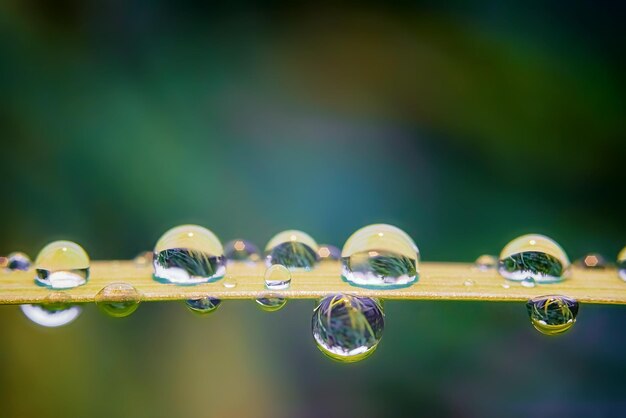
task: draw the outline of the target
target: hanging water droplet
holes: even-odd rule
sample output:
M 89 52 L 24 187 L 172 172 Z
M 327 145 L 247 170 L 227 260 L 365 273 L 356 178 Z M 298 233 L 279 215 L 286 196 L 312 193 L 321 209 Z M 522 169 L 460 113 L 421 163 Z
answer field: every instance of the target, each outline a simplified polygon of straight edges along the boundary
M 464 281 L 464 286 L 473 286 L 475 283 L 475 281 L 471 279 L 468 279 Z
M 187 285 L 217 281 L 225 275 L 225 262 L 222 245 L 217 237 L 208 229 L 195 225 L 183 225 L 171 229 L 162 236 L 157 243 L 154 250 L 155 256 L 153 262 L 155 280 L 168 283 Z
M 373 353 L 382 337 L 384 326 L 384 315 L 382 307 L 376 299 L 344 295 L 332 295 L 321 300 L 313 312 L 312 323 L 312 333 L 319 349 L 330 358 L 343 362 L 353 362 L 365 359 Z
M 608 264 L 605 257 L 598 253 L 590 253 L 573 263 L 578 267 L 586 269 L 602 269 L 606 268 Z
M 558 335 L 570 329 L 576 321 L 579 305 L 576 300 L 563 296 L 552 295 L 548 296 L 542 296 L 531 299 L 526 304 L 528 312 L 532 325 L 540 332 L 546 335 Z
M 266 264 L 269 266 L 275 264 L 280 264 L 290 269 L 300 269 L 309 270 L 313 268 L 318 260 L 318 245 L 309 235 L 303 232 L 295 230 L 288 230 L 275 235 L 268 243 L 265 250 L 266 254 Z
M 498 263 L 498 259 L 496 256 L 485 254 L 483 254 L 476 259 L 474 265 L 478 270 L 483 271 L 487 271 L 493 269 L 495 269 Z
M 370 288 L 396 288 L 409 286 L 418 279 L 419 253 L 417 247 L 411 238 L 403 231 L 394 226 L 382 224 L 373 224 L 360 229 L 353 234 L 346 242 L 342 251 L 342 277 L 350 283 L 358 286 Z
M 253 244 L 249 241 L 241 239 L 237 239 L 228 242 L 224 247 L 224 254 L 227 261 L 245 262 L 252 264 L 261 260 L 260 250 Z
M 528 277 L 524 279 L 519 283 L 524 287 L 530 288 L 534 288 L 536 286 L 536 282 L 532 277 Z
M 77 318 L 82 311 L 81 307 L 75 305 L 73 306 L 69 304 L 55 304 L 37 305 L 28 304 L 19 306 L 25 316 L 34 323 L 46 327 L 57 327 L 69 324 Z
M 266 269 L 264 277 L 265 287 L 271 290 L 283 290 L 289 288 L 291 281 L 291 273 L 285 266 L 278 264 L 274 264 Z
M 228 277 L 223 281 L 223 286 L 226 288 L 230 288 L 228 289 L 235 288 L 237 285 L 237 280 L 233 277 Z
M 549 283 L 561 281 L 568 276 L 570 264 L 568 257 L 560 246 L 550 238 L 535 234 L 529 234 L 517 238 L 507 244 L 501 252 L 498 267 L 499 272 L 505 279 L 516 281 L 522 281 L 530 277 L 537 283 Z
M 256 302 L 261 309 L 268 312 L 272 312 L 277 311 L 283 308 L 287 304 L 287 299 L 271 295 L 262 298 L 256 299 Z
M 35 260 L 36 274 L 35 282 L 39 285 L 55 289 L 62 289 L 73 288 L 84 284 L 88 281 L 90 261 L 88 256 L 84 249 L 79 245 L 73 242 L 67 241 L 55 241 L 45 246 L 40 252 Z
M 25 253 L 21 252 L 14 252 L 9 254 L 7 258 L 7 263 L 6 268 L 12 271 L 27 271 L 30 267 L 32 263 L 30 258 Z
M 193 312 L 203 315 L 211 313 L 217 310 L 221 304 L 221 300 L 211 297 L 202 297 L 204 298 L 186 300 L 185 305 Z
M 318 254 L 320 261 L 333 261 L 341 259 L 341 251 L 336 247 L 331 245 L 325 244 L 320 245 L 318 250 Z
M 144 267 L 153 264 L 154 254 L 152 251 L 142 251 L 144 252 L 139 253 L 133 260 L 134 265 L 138 267 Z
M 620 278 L 625 281 L 626 281 L 626 247 L 624 247 L 620 252 L 618 255 L 617 262 L 618 273 Z
M 139 292 L 131 285 L 126 283 L 111 283 L 99 291 L 95 298 L 96 305 L 104 313 L 110 316 L 119 318 L 128 316 L 134 312 L 139 306 L 141 299 Z

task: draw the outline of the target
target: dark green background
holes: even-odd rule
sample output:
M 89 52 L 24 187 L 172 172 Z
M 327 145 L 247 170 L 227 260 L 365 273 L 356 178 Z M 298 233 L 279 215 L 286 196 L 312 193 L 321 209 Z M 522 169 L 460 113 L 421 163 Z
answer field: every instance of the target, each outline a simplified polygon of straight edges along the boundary
M 539 232 L 555 238 L 574 260 L 593 250 L 613 259 L 626 243 L 624 213 L 625 104 L 623 8 L 610 2 L 452 2 L 444 6 L 434 2 L 361 3 L 358 7 L 318 3 L 303 8 L 275 2 L 263 5 L 237 1 L 220 6 L 185 2 L 65 1 L 61 2 L 3 1 L 0 7 L 0 176 L 2 183 L 0 254 L 20 249 L 34 256 L 47 241 L 64 238 L 80 242 L 94 259 L 129 258 L 152 247 L 162 232 L 179 223 L 197 223 L 212 229 L 223 241 L 242 236 L 262 246 L 282 229 L 301 228 L 319 241 L 341 245 L 354 230 L 368 223 L 385 222 L 402 227 L 416 240 L 425 261 L 471 261 L 482 253 L 497 253 L 507 241 L 522 233 Z M 0 411 L 2 416 L 189 416 L 336 417 L 403 416 L 613 416 L 626 414 L 625 308 L 584 305 L 574 330 L 558 338 L 542 337 L 529 326 L 524 305 L 438 302 L 388 302 L 386 334 L 375 356 L 361 363 L 345 366 L 323 359 L 310 337 L 311 302 L 291 302 L 279 313 L 265 314 L 248 302 L 230 302 L 209 318 L 194 317 L 180 304 L 144 305 L 129 319 L 111 320 L 89 306 L 76 322 L 62 329 L 44 330 L 31 325 L 14 306 L 0 308 Z

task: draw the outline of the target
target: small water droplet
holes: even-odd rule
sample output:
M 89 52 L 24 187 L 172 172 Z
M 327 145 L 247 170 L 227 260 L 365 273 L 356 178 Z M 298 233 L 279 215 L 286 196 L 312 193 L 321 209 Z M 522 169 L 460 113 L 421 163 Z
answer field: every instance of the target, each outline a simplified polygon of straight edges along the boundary
M 586 269 L 602 269 L 606 268 L 608 264 L 605 257 L 598 253 L 590 253 L 573 263 L 578 267 Z
M 313 313 L 312 322 L 312 333 L 318 347 L 324 354 L 333 359 L 342 362 L 355 362 L 369 357 L 376 349 L 382 337 L 384 326 L 384 312 L 378 301 L 374 299 L 339 294 L 326 297 L 320 301 Z
M 258 247 L 249 241 L 241 239 L 236 239 L 225 244 L 224 249 L 224 253 L 225 257 L 228 262 L 243 262 L 253 264 L 261 260 L 261 256 Z
M 468 279 L 464 281 L 464 286 L 473 286 L 475 283 L 475 281 L 470 279 Z
M 28 319 L 37 324 L 46 327 L 57 327 L 69 324 L 77 318 L 81 314 L 82 310 L 80 306 L 65 304 L 52 304 L 40 305 L 27 304 L 19 306 L 23 313 Z
M 483 271 L 487 271 L 493 269 L 495 269 L 498 263 L 498 259 L 496 256 L 485 254 L 483 254 L 476 259 L 474 265 L 478 270 Z
M 501 284 L 502 288 L 507 289 L 511 288 L 510 287 L 510 284 L 505 282 Z
M 283 290 L 289 288 L 291 281 L 291 273 L 285 266 L 278 264 L 274 264 L 266 269 L 264 277 L 265 287 L 271 290 Z
M 79 245 L 73 242 L 67 241 L 55 241 L 45 246 L 38 255 L 35 261 L 36 273 L 35 282 L 42 286 L 55 289 L 64 289 L 73 288 L 84 284 L 88 281 L 90 261 L 88 256 L 84 249 Z
M 419 253 L 417 247 L 413 241 L 405 232 L 394 226 L 382 224 L 373 224 L 360 229 L 353 234 L 346 242 L 342 251 L 342 277 L 351 284 L 362 287 L 371 288 L 396 288 L 409 286 L 418 280 Z
M 133 260 L 134 265 L 138 267 L 144 267 L 153 264 L 154 254 L 152 251 L 142 251 L 144 252 L 139 253 Z
M 141 300 L 141 296 L 137 290 L 132 285 L 125 283 L 111 283 L 99 291 L 95 298 L 96 304 L 101 311 L 109 316 L 119 318 L 128 316 L 134 312 L 139 306 Z
M 618 255 L 617 262 L 618 274 L 620 278 L 624 281 L 626 281 L 626 247 L 624 247 Z
M 576 321 L 579 305 L 577 301 L 565 296 L 551 295 L 549 296 L 542 296 L 531 299 L 526 304 L 528 312 L 532 325 L 540 332 L 546 335 L 557 335 L 563 333 L 571 328 Z
M 154 250 L 155 256 L 153 262 L 155 280 L 162 282 L 186 285 L 217 281 L 224 276 L 226 263 L 223 254 L 223 248 L 218 238 L 208 229 L 195 225 L 183 225 L 168 230 L 158 241 Z
M 211 313 L 217 310 L 221 304 L 221 300 L 211 297 L 203 297 L 203 298 L 187 300 L 185 303 L 189 310 L 195 313 L 203 315 Z
M 498 271 L 505 279 L 516 281 L 522 281 L 530 277 L 537 283 L 551 283 L 561 281 L 568 276 L 570 264 L 568 257 L 560 246 L 550 238 L 535 234 L 530 234 L 519 237 L 508 243 L 501 252 L 498 265 Z
M 256 302 L 261 309 L 268 312 L 272 312 L 277 311 L 281 309 L 286 305 L 287 299 L 279 297 L 273 295 L 269 295 L 262 298 L 256 299 Z
M 265 250 L 266 254 L 266 263 L 268 267 L 274 264 L 279 264 L 284 266 L 291 270 L 296 269 L 311 270 L 318 261 L 318 246 L 311 236 L 301 231 L 293 230 L 288 230 L 275 235 L 268 243 Z
M 319 245 L 318 254 L 320 261 L 333 261 L 341 259 L 341 250 L 335 246 L 326 244 Z
M 7 263 L 6 268 L 12 271 L 27 271 L 30 267 L 32 263 L 30 258 L 25 253 L 21 252 L 14 252 L 9 254 L 7 258 Z
M 237 280 L 232 277 L 228 277 L 224 280 L 223 285 L 226 288 L 235 288 L 237 285 Z
M 533 288 L 536 286 L 536 282 L 532 277 L 528 277 L 523 280 L 519 283 L 524 287 L 531 288 Z

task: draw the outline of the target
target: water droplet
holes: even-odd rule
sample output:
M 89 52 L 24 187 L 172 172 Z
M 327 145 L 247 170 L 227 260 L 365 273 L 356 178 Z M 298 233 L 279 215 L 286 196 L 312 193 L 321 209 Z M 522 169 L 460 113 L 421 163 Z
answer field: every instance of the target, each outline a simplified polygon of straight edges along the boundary
M 134 266 L 141 267 L 147 266 L 153 263 L 154 255 L 155 254 L 151 251 L 144 251 L 140 253 L 133 259 Z
M 487 271 L 493 269 L 495 269 L 498 263 L 498 259 L 496 256 L 485 254 L 483 254 L 476 259 L 474 265 L 478 270 L 483 271 Z
M 155 255 L 153 263 L 155 280 L 168 283 L 174 283 L 184 285 L 212 282 L 221 279 L 225 273 L 225 262 L 222 245 L 217 237 L 208 229 L 195 225 L 183 225 L 168 230 L 158 241 L 154 250 Z
M 468 279 L 464 281 L 464 286 L 473 286 L 475 283 L 475 281 L 470 279 Z
M 141 300 L 141 296 L 137 290 L 132 285 L 125 283 L 111 283 L 99 291 L 95 298 L 96 305 L 104 313 L 110 316 L 119 318 L 128 316 L 134 312 L 138 307 Z
M 532 277 L 528 277 L 524 279 L 519 283 L 524 287 L 530 288 L 534 288 L 536 286 L 536 282 Z
M 7 258 L 7 264 L 6 268 L 12 271 L 20 270 L 21 271 L 27 271 L 30 267 L 32 263 L 30 258 L 25 253 L 19 252 L 14 252 L 9 254 Z
M 586 269 L 602 269 L 606 268 L 608 264 L 605 257 L 598 253 L 590 253 L 573 263 L 578 267 Z
M 283 290 L 289 288 L 291 281 L 291 273 L 285 266 L 278 264 L 274 264 L 267 268 L 266 272 L 265 270 L 264 280 L 266 288 L 273 290 Z
M 384 326 L 384 315 L 382 307 L 377 300 L 346 295 L 332 295 L 321 300 L 313 312 L 312 323 L 312 333 L 319 349 L 330 358 L 343 362 L 353 362 L 365 359 L 373 353 L 382 337 Z
M 202 297 L 204 298 L 186 300 L 185 305 L 193 312 L 203 315 L 211 313 L 217 310 L 221 304 L 221 300 L 215 298 L 209 297 Z
M 73 242 L 67 241 L 55 241 L 45 246 L 40 252 L 35 260 L 36 274 L 35 282 L 42 286 L 55 289 L 62 289 L 73 288 L 84 284 L 88 281 L 90 261 L 88 256 L 84 249 L 79 245 Z
M 336 247 L 331 245 L 325 244 L 319 245 L 318 254 L 320 261 L 326 261 L 341 260 L 341 251 Z
M 226 288 L 234 288 L 237 286 L 237 282 L 235 278 L 231 277 L 227 277 L 223 282 L 223 286 Z
M 318 260 L 318 245 L 309 235 L 303 232 L 295 230 L 288 230 L 275 235 L 268 243 L 265 250 L 266 254 L 266 264 L 269 266 L 275 264 L 280 264 L 290 269 L 300 269 L 309 270 L 313 268 Z
M 622 280 L 626 281 L 626 247 L 624 247 L 620 252 L 618 255 L 617 262 L 618 272 L 619 276 Z
M 241 239 L 237 239 L 228 242 L 224 247 L 224 254 L 227 261 L 245 262 L 252 264 L 261 260 L 260 250 L 254 244 L 249 241 Z
M 501 252 L 498 267 L 499 274 L 508 280 L 521 281 L 531 277 L 537 283 L 549 283 L 561 281 L 568 276 L 570 264 L 568 257 L 560 246 L 550 238 L 535 234 L 531 234 L 519 237 L 508 243 Z
M 28 319 L 37 324 L 46 327 L 57 327 L 69 324 L 77 318 L 82 313 L 82 308 L 75 305 L 74 306 L 67 304 L 55 304 L 37 305 L 28 304 L 24 305 L 20 305 L 21 310 Z
M 510 284 L 506 282 L 505 282 L 501 284 L 502 288 L 507 289 L 511 288 L 510 287 Z
M 552 295 L 548 296 L 542 296 L 531 299 L 526 304 L 528 312 L 532 325 L 540 332 L 546 335 L 558 335 L 570 329 L 576 321 L 579 305 L 576 300 L 563 296 Z
M 360 229 L 353 234 L 346 242 L 342 251 L 342 277 L 350 283 L 359 286 L 371 288 L 395 288 L 409 286 L 418 279 L 419 253 L 417 247 L 413 241 L 405 232 L 391 225 L 379 224 L 373 224 Z
M 277 311 L 283 308 L 287 304 L 287 299 L 271 295 L 269 295 L 263 298 L 256 299 L 256 302 L 261 309 L 265 311 L 272 312 Z

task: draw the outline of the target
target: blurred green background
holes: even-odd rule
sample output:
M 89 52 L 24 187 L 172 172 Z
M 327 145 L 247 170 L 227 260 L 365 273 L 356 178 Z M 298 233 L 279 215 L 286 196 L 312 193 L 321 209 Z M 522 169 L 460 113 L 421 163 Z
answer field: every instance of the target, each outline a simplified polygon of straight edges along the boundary
M 527 232 L 545 233 L 558 241 L 574 260 L 593 250 L 613 259 L 626 242 L 624 182 L 626 8 L 616 2 L 365 2 L 353 7 L 325 1 L 302 7 L 289 3 L 232 1 L 224 6 L 187 2 L 69 1 L 2 1 L 0 7 L 0 138 L 3 150 L 0 255 L 19 249 L 33 256 L 48 241 L 64 238 L 80 242 L 94 259 L 127 259 L 152 247 L 163 231 L 179 223 L 198 223 L 215 231 L 224 242 L 241 236 L 263 246 L 272 235 L 284 229 L 301 228 L 322 243 L 341 245 L 354 230 L 368 223 L 391 222 L 410 233 L 427 261 L 471 261 L 482 253 L 497 253 L 510 239 Z M 9 417 L 88 416 L 208 417 L 541 416 L 617 416 L 626 414 L 626 364 L 624 360 L 626 307 L 583 306 L 574 330 L 558 338 L 542 337 L 530 327 L 523 304 L 428 302 L 387 302 L 387 324 L 383 341 L 373 358 L 351 366 L 333 363 L 318 353 L 309 331 L 312 302 L 290 302 L 284 310 L 270 315 L 243 301 L 226 303 L 209 318 L 194 317 L 179 303 L 145 304 L 128 319 L 113 320 L 89 306 L 77 321 L 61 329 L 41 329 L 28 322 L 15 307 L 0 307 L 0 415 Z

